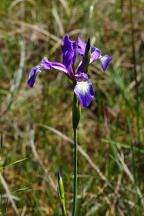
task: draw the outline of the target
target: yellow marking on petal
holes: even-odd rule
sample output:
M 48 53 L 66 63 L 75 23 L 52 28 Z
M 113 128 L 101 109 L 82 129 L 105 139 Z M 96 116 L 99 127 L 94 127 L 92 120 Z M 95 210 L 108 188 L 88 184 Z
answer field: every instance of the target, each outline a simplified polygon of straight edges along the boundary
M 101 58 L 102 63 L 103 62 L 106 61 L 107 57 L 105 56 Z
M 88 90 L 89 86 L 90 85 L 86 82 L 82 81 L 77 83 L 78 87 L 78 89 L 81 93 L 82 94 L 84 95 Z

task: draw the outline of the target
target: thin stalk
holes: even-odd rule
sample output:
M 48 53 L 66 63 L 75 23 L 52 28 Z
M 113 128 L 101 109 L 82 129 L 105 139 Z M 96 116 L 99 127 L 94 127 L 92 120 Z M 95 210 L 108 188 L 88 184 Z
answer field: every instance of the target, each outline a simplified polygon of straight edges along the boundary
M 77 195 L 77 129 L 75 128 L 73 129 L 74 133 L 74 189 L 73 204 L 73 214 L 71 215 L 76 216 L 76 209 Z
M 134 68 L 133 66 L 134 75 L 135 85 L 136 97 L 136 101 L 135 108 L 137 116 L 137 131 L 136 144 L 140 145 L 140 109 L 139 104 L 140 106 L 139 95 L 138 78 L 136 63 L 136 54 L 135 45 L 134 30 L 133 13 L 133 0 L 129 0 L 130 17 L 131 33 L 131 41 L 133 57 L 133 62 Z M 137 187 L 138 181 L 136 172 L 135 161 L 135 154 L 133 148 L 134 148 L 134 144 L 133 142 L 131 146 L 132 148 L 132 157 L 133 173 L 134 181 L 133 185 L 135 192 L 136 196 L 134 198 L 135 200 L 136 216 L 139 216 L 140 214 L 140 203 L 141 205 L 137 192 Z
M 133 58 L 133 67 L 134 77 L 135 83 L 136 99 L 136 103 L 135 107 L 137 115 L 137 138 L 136 140 L 139 145 L 140 143 L 140 112 L 139 107 L 140 103 L 139 98 L 139 93 L 138 80 L 138 76 L 136 64 L 136 58 L 135 41 L 134 29 L 133 14 L 133 1 L 131 0 L 129 0 L 130 17 L 131 34 L 131 42 Z

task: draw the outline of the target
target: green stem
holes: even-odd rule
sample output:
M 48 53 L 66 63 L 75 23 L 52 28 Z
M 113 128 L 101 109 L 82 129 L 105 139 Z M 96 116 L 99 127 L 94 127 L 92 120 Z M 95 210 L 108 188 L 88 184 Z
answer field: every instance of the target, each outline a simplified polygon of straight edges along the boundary
M 135 42 L 134 26 L 133 15 L 133 0 L 129 0 L 130 17 L 131 34 L 131 41 L 132 51 L 133 57 L 132 55 L 133 61 L 133 68 L 135 84 L 136 98 L 136 102 L 135 106 L 137 117 L 137 135 L 136 142 L 137 142 L 139 146 L 140 144 L 141 139 L 140 134 L 140 108 L 139 104 L 140 106 L 139 90 L 138 76 L 137 69 L 136 55 Z
M 134 29 L 133 12 L 133 0 L 129 0 L 130 17 L 131 33 L 131 41 L 133 57 L 133 61 L 134 67 L 133 66 L 134 75 L 135 85 L 136 95 L 136 101 L 135 108 L 137 116 L 137 131 L 136 144 L 140 146 L 141 141 L 140 130 L 140 108 L 139 91 L 139 85 L 138 81 L 137 66 L 136 58 L 135 41 Z M 139 196 L 137 191 L 138 185 L 138 180 L 136 171 L 135 158 L 135 153 L 133 147 L 134 149 L 134 144 L 132 141 L 132 158 L 133 172 L 134 182 L 133 184 L 136 196 L 135 194 L 134 196 L 136 212 L 136 216 L 139 216 L 140 214 L 140 206 L 141 204 Z
M 73 214 L 71 215 L 76 216 L 76 209 L 77 195 L 77 128 L 75 128 L 73 129 L 74 133 L 74 189 L 73 204 Z
M 73 212 L 72 216 L 76 216 L 76 211 L 77 195 L 77 130 L 80 119 L 81 109 L 81 107 L 78 101 L 78 99 L 75 93 L 74 92 L 73 103 L 73 112 L 72 121 L 73 125 L 74 139 L 74 187 L 73 204 Z
M 63 216 L 67 216 L 66 212 L 65 203 L 64 203 L 62 208 Z

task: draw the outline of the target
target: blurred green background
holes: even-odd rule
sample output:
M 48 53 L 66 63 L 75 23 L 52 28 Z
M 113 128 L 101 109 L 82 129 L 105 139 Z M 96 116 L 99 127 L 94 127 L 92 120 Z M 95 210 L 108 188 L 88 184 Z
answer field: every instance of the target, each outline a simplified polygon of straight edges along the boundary
M 48 71 L 42 74 L 37 80 L 35 87 L 31 89 L 26 84 L 30 69 L 41 62 L 42 56 L 47 56 L 50 61 L 61 61 L 61 48 L 63 35 L 68 34 L 73 41 L 79 36 L 86 41 L 89 36 L 93 44 L 103 52 L 114 58 L 104 74 L 101 69 L 100 64 L 96 61 L 89 69 L 89 75 L 94 85 L 95 91 L 95 99 L 88 109 L 83 109 L 79 130 L 78 142 L 81 148 L 78 154 L 78 216 L 144 216 L 144 201 L 143 197 L 144 187 L 144 107 L 143 99 L 144 91 L 144 72 L 143 68 L 144 62 L 144 21 L 143 17 L 144 1 L 120 0 L 13 0 L 1 0 L 0 7 L 0 128 L 0 205 L 0 215 L 32 215 L 37 216 L 50 215 L 62 215 L 57 194 L 55 190 L 57 186 L 57 171 L 61 170 L 65 187 L 67 212 L 71 216 L 73 192 L 73 151 L 71 141 L 73 135 L 71 121 L 71 110 L 73 93 L 71 82 L 64 76 L 56 71 Z

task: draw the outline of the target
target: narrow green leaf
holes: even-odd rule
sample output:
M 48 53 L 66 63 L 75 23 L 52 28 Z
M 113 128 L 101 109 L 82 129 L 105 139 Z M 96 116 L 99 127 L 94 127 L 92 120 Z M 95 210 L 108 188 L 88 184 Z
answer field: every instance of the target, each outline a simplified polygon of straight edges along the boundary
M 29 158 L 23 158 L 25 159 L 21 159 L 16 161 L 12 163 L 7 165 L 6 167 L 8 167 L 14 165 L 15 165 L 24 161 L 28 159 Z
M 21 188 L 14 191 L 13 193 L 14 193 L 25 191 L 30 190 L 33 188 L 27 187 L 23 187 L 25 188 Z
M 84 59 L 84 73 L 88 73 L 88 67 L 90 62 L 91 48 L 90 43 L 90 39 L 88 39 L 85 50 Z
M 66 216 L 66 212 L 65 199 L 64 191 L 64 187 L 61 175 L 60 176 L 60 171 L 58 174 L 58 194 L 60 201 L 62 209 L 63 216 Z

